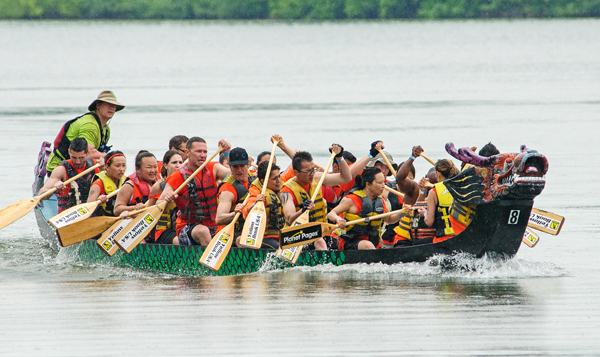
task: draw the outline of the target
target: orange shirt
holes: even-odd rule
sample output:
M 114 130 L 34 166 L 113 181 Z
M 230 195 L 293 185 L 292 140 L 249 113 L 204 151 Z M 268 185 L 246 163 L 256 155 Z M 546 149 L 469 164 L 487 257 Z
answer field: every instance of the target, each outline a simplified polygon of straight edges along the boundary
M 213 227 L 217 225 L 212 219 L 208 218 L 203 219 L 202 222 L 189 222 L 186 220 L 180 219 L 182 218 L 178 216 L 176 223 L 176 231 L 178 235 L 180 231 L 183 227 L 189 223 L 200 223 L 208 227 Z M 181 186 L 185 181 L 181 172 L 182 171 L 177 170 L 165 180 L 175 190 Z M 207 163 L 207 167 L 213 175 L 213 183 L 216 188 L 216 181 L 214 181 L 214 165 L 218 163 L 217 161 Z M 187 185 L 178 193 L 181 194 L 187 195 Z

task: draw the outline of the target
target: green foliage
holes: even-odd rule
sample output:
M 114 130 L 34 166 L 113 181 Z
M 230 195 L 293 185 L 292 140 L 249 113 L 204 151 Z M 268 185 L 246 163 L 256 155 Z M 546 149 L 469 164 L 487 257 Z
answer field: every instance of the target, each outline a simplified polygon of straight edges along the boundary
M 45 18 L 68 19 L 267 19 L 311 19 L 318 20 L 341 19 L 370 19 L 419 18 L 432 19 L 455 18 L 513 18 L 534 17 L 538 18 L 557 17 L 600 17 L 600 0 L 0 0 L 0 19 L 28 19 Z

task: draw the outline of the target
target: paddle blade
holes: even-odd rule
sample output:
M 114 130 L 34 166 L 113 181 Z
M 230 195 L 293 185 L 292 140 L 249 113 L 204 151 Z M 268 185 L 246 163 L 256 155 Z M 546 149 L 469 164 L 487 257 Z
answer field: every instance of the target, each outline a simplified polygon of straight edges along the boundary
M 97 240 L 97 244 L 102 252 L 109 256 L 113 255 L 117 252 L 119 248 L 114 239 L 128 226 L 132 219 L 123 219 L 125 220 L 120 220 L 115 223 L 107 230 L 103 233 L 101 237 Z
M 261 247 L 264 234 L 266 227 L 267 213 L 263 202 L 259 200 L 250 212 L 243 228 L 240 241 L 240 246 L 253 249 L 258 249 Z
M 277 257 L 289 263 L 294 264 L 296 263 L 299 257 L 301 252 L 302 252 L 303 246 L 297 246 L 283 250 L 280 247 L 277 251 Z
M 290 248 L 311 243 L 330 233 L 332 231 L 338 227 L 336 225 L 320 222 L 311 222 L 309 223 L 285 228 L 281 230 L 280 239 L 280 248 L 285 249 Z
M 120 218 L 114 217 L 108 217 L 100 216 L 98 217 L 94 217 L 81 221 L 79 221 L 57 229 L 57 232 L 59 243 L 63 248 L 83 241 L 98 235 L 110 228 Z
M 158 221 L 166 206 L 167 202 L 162 202 L 161 204 L 150 207 L 141 212 L 128 224 L 124 230 L 115 237 L 115 241 L 118 246 L 127 253 L 129 253 L 148 235 L 158 222 Z
M 37 204 L 39 203 L 40 199 L 39 197 L 33 197 L 20 200 L 9 205 L 0 210 L 0 229 L 2 229 L 18 220 L 34 209 Z
M 91 203 L 86 203 L 72 207 L 64 211 L 53 217 L 48 222 L 57 229 L 76 222 L 90 217 L 95 210 L 98 205 L 98 202 L 89 202 Z
M 528 227 L 529 227 L 554 235 L 558 235 L 564 223 L 565 218 L 561 216 L 545 211 L 534 208 L 533 207 L 529 218 Z
M 528 227 L 527 227 L 524 233 L 522 241 L 528 246 L 532 248 L 539 242 L 539 236 Z
M 234 240 L 233 234 L 234 236 L 235 221 L 221 230 L 211 241 L 204 251 L 199 261 L 201 264 L 214 271 L 218 271 L 231 248 Z

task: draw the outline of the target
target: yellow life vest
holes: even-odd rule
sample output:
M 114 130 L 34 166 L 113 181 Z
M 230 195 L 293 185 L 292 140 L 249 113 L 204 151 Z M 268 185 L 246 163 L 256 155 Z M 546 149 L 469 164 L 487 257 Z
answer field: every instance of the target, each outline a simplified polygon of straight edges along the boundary
M 174 227 L 173 222 L 176 220 L 177 206 L 173 200 L 167 206 L 161 215 L 155 227 L 155 231 L 160 231 L 172 228 Z M 163 192 L 166 185 L 166 178 L 162 178 L 160 182 L 160 186 Z
M 394 232 L 397 234 L 401 237 L 407 239 L 411 240 L 411 234 L 410 232 L 412 227 L 411 222 L 411 218 L 409 217 L 405 217 L 403 216 L 398 223 L 398 226 L 394 228 Z
M 93 181 L 95 181 L 95 179 L 99 179 L 102 183 L 104 188 L 105 194 L 107 195 L 115 191 L 117 187 L 112 179 L 107 176 L 106 171 L 101 171 L 100 173 L 96 174 Z M 115 205 L 117 194 L 109 199 L 107 203 L 102 204 L 98 206 L 96 212 L 103 216 L 114 216 L 114 203 Z M 120 188 L 123 184 L 127 178 L 124 174 L 119 181 L 118 188 Z
M 445 185 L 441 182 L 434 185 L 437 194 L 438 204 L 435 213 L 435 221 L 434 225 L 436 229 L 436 236 L 439 237 L 444 236 L 455 235 L 454 231 L 451 226 L 449 210 L 453 202 L 453 197 L 447 189 Z
M 370 241 L 376 246 L 378 246 L 381 234 L 382 219 L 375 219 L 367 222 L 363 221 L 359 223 L 347 226 L 345 229 L 346 233 L 340 236 L 345 239 L 352 239 L 362 235 L 368 236 Z M 379 196 L 372 202 L 363 190 L 357 190 L 355 191 L 350 191 L 350 194 L 354 194 L 362 199 L 362 206 L 360 211 L 358 214 L 354 214 L 347 212 L 344 213 L 344 219 L 347 221 L 352 221 L 384 213 L 385 209 L 385 205 L 381 196 Z
M 295 197 L 298 204 L 296 207 L 296 211 L 298 211 L 302 208 L 298 207 L 307 199 L 311 199 L 312 194 L 315 190 L 318 183 L 314 178 L 309 189 L 310 192 L 306 192 L 295 180 L 295 178 L 291 178 L 283 185 L 289 188 L 293 193 Z M 320 189 L 317 194 L 314 203 L 315 207 L 309 212 L 310 222 L 327 222 L 327 206 L 325 201 L 322 195 L 322 191 Z M 292 222 L 286 222 L 286 227 L 289 226 L 287 225 Z
M 285 225 L 285 217 L 283 211 L 283 207 L 281 203 L 280 198 L 275 192 L 267 188 L 265 192 L 266 198 L 265 206 L 267 213 L 267 221 L 265 233 L 265 236 L 279 236 L 281 230 Z M 255 186 L 258 190 L 262 191 L 263 186 L 259 179 L 257 179 L 252 182 L 251 186 Z

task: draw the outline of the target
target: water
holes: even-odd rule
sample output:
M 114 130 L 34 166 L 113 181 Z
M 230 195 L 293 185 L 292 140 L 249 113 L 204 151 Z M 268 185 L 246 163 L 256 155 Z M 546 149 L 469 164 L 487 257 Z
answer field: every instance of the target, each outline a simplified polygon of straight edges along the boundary
M 448 157 L 442 146 L 449 140 L 460 146 L 482 146 L 491 140 L 504 152 L 516 152 L 522 143 L 547 155 L 550 164 L 545 191 L 536 199 L 535 207 L 566 216 L 566 226 L 558 237 L 541 234 L 540 243 L 533 249 L 523 246 L 516 257 L 508 262 L 459 256 L 453 269 L 439 256 L 425 263 L 304 268 L 232 277 L 184 278 L 112 267 L 80 265 L 69 257 L 52 251 L 40 238 L 32 213 L 0 232 L 0 354 L 10 356 L 218 355 L 413 356 L 594 356 L 600 354 L 599 267 L 597 263 L 600 209 L 596 184 L 600 106 L 600 20 L 513 21 L 367 22 L 327 23 L 238 22 L 0 22 L 0 122 L 4 138 L 0 142 L 1 207 L 30 195 L 32 170 L 42 140 L 52 140 L 63 122 L 80 114 L 102 89 L 112 89 L 127 108 L 113 118 L 111 143 L 126 153 L 131 168 L 136 151 L 145 148 L 161 156 L 171 135 L 203 136 L 213 150 L 222 137 L 254 154 L 270 149 L 269 136 L 279 132 L 290 147 L 310 150 L 318 163 L 326 163 L 328 143 L 339 142 L 358 157 L 365 156 L 371 142 L 382 139 L 398 164 L 407 158 L 413 145 L 420 144 L 433 159 Z M 423 159 L 415 163 L 419 178 L 430 166 Z M 278 152 L 278 161 L 286 166 L 290 161 Z

